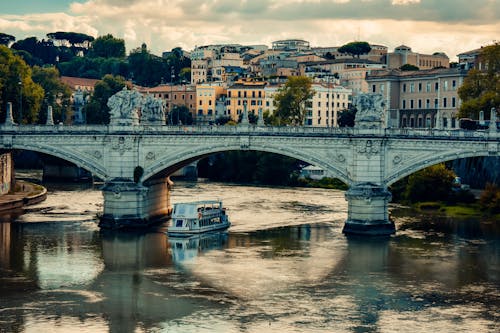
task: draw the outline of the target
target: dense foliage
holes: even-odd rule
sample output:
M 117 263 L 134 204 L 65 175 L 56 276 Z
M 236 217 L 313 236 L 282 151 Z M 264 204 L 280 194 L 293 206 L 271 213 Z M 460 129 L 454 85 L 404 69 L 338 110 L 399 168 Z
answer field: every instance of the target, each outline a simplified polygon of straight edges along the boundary
M 71 121 L 71 91 L 69 86 L 63 83 L 60 79 L 60 75 L 58 71 L 55 67 L 42 67 L 37 66 L 33 67 L 32 76 L 33 81 L 41 86 L 45 92 L 42 106 L 39 113 L 38 119 L 41 124 L 46 123 L 46 110 L 50 104 L 53 108 L 53 118 L 55 123 Z
M 351 55 L 354 57 L 358 57 L 358 59 L 361 54 L 366 54 L 370 52 L 371 51 L 371 47 L 369 43 L 360 41 L 355 41 L 357 42 L 351 42 L 344 45 L 337 49 L 341 53 L 346 53 Z
M 246 151 L 233 151 L 219 154 L 208 157 L 200 161 L 198 165 L 199 172 L 199 176 L 207 178 L 216 181 L 265 184 L 274 185 L 296 185 L 296 177 L 291 177 L 291 174 L 296 174 L 299 167 L 299 161 L 295 159 L 279 155 L 264 152 Z
M 114 76 L 109 74 L 104 76 L 102 80 L 98 81 L 95 86 L 94 91 L 89 101 L 84 108 L 84 112 L 86 116 L 87 123 L 92 124 L 109 124 L 110 115 L 109 114 L 109 107 L 107 106 L 107 102 L 110 97 L 124 88 L 127 84 L 124 78 L 120 76 Z
M 312 98 L 315 92 L 312 88 L 312 81 L 310 78 L 303 76 L 293 76 L 288 78 L 286 82 L 279 90 L 274 99 L 276 105 L 276 109 L 274 114 L 280 125 L 287 124 L 297 126 L 303 126 L 306 114 L 307 101 Z
M 490 108 L 500 106 L 500 44 L 497 43 L 484 47 L 481 51 L 479 58 L 486 70 L 473 69 L 469 71 L 462 85 L 458 90 L 458 93 L 463 102 L 459 111 L 459 116 L 465 118 L 479 119 L 479 111 L 483 110 L 485 115 L 485 120 L 490 118 Z
M 486 185 L 486 186 L 479 199 L 479 203 L 482 209 L 487 212 L 492 214 L 496 214 L 500 213 L 500 187 L 490 183 Z
M 420 68 L 417 66 L 409 64 L 406 64 L 402 65 L 399 69 L 402 71 L 418 71 Z
M 353 106 L 351 106 L 347 109 L 343 110 L 339 112 L 338 119 L 338 123 L 339 127 L 353 127 L 355 123 L 355 117 L 357 112 L 357 108 Z
M 0 44 L 0 119 L 5 119 L 6 102 L 12 102 L 13 108 L 13 116 L 15 121 L 19 123 L 35 123 L 38 119 L 38 115 L 44 95 L 44 89 L 32 80 L 32 69 L 26 64 L 22 58 L 16 55 L 7 47 Z
M 419 171 L 397 182 L 390 188 L 393 195 L 393 201 L 400 201 L 417 202 L 428 201 L 446 201 L 450 198 L 452 182 L 455 177 L 454 172 L 446 168 L 445 164 L 438 164 Z

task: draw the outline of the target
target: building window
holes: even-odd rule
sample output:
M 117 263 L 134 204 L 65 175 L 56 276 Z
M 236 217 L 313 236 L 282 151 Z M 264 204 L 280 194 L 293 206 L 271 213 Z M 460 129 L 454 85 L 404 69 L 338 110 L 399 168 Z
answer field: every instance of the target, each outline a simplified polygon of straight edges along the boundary
M 228 98 L 231 98 L 231 91 L 228 91 Z
M 372 92 L 375 93 L 376 91 L 376 86 L 374 83 L 372 86 Z
M 202 100 L 200 100 L 199 103 L 200 106 L 202 106 Z
M 448 81 L 444 81 L 443 86 L 444 91 L 447 91 L 448 89 Z
M 405 91 L 406 93 L 406 84 L 403 84 L 403 89 L 402 87 L 404 93 Z
M 439 102 L 437 98 L 435 99 L 434 100 L 434 108 L 436 108 L 436 110 L 439 106 Z
M 430 92 L 431 90 L 431 83 L 429 82 L 427 82 L 426 87 L 426 92 Z
M 406 109 L 406 100 L 403 100 L 402 103 L 402 108 L 405 109 Z
M 437 82 L 436 81 L 434 90 L 437 92 L 439 89 L 439 83 Z
M 419 83 L 418 86 L 418 92 L 422 92 L 422 83 Z
M 209 100 L 208 103 L 209 106 L 213 105 L 212 104 L 212 100 Z
M 412 98 L 410 101 L 410 109 L 414 109 L 414 101 Z
M 414 87 L 415 89 L 414 83 L 411 83 L 410 86 L 410 93 L 414 93 L 415 91 Z
M 430 107 L 430 99 L 426 99 L 426 108 L 429 109 Z
M 447 98 L 445 98 L 447 97 L 443 98 L 443 108 L 446 108 L 447 106 Z
M 455 90 L 456 88 L 456 80 L 452 80 L 452 89 Z
M 420 98 L 418 101 L 418 108 L 421 109 L 422 109 L 422 101 Z
M 321 107 L 321 103 L 322 102 L 318 101 L 317 106 L 320 107 Z
M 380 87 L 381 94 L 382 93 L 383 93 L 385 89 L 384 90 L 385 86 L 383 83 Z
M 243 94 L 244 96 L 245 99 L 247 97 L 247 93 L 245 90 Z
M 456 106 L 456 98 L 454 97 L 452 97 L 452 107 L 455 108 Z

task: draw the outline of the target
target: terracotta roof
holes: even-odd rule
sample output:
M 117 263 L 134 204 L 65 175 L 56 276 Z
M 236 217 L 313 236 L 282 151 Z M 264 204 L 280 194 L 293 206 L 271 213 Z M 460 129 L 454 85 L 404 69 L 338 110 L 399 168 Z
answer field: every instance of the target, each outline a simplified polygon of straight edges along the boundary
M 65 76 L 61 76 L 61 81 L 66 84 L 70 86 L 71 89 L 75 90 L 79 87 L 90 87 L 93 89 L 95 85 L 99 80 L 95 79 L 84 78 L 76 77 Z

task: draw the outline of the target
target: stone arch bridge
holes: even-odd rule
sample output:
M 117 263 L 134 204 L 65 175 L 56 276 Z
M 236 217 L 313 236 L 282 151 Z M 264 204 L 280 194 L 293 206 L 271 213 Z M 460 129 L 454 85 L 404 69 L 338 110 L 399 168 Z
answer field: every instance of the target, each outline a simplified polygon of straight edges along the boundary
M 199 158 L 215 153 L 234 150 L 252 150 L 275 153 L 295 158 L 318 166 L 349 185 L 346 197 L 348 204 L 348 217 L 343 231 L 350 233 L 375 234 L 389 234 L 394 232 L 394 226 L 389 219 L 387 206 L 391 198 L 388 186 L 400 179 L 430 165 L 454 159 L 476 156 L 500 156 L 500 133 L 496 130 L 489 131 L 381 129 L 284 127 L 234 126 L 84 126 L 45 125 L 22 126 L 4 124 L 0 126 L 0 148 L 30 150 L 62 158 L 88 170 L 96 176 L 104 180 L 104 211 L 101 224 L 109 227 L 141 226 L 169 213 L 169 188 L 167 176 L 177 169 Z
M 110 125 L 76 126 L 53 125 L 51 106 L 48 110 L 46 125 L 19 126 L 13 122 L 10 102 L 8 103 L 5 123 L 0 126 L 0 149 L 18 149 L 36 151 L 64 159 L 84 168 L 103 180 L 104 210 L 100 226 L 113 228 L 145 226 L 170 214 L 170 189 L 168 176 L 181 167 L 210 154 L 238 150 L 253 150 L 279 154 L 295 158 L 322 168 L 329 174 L 348 184 L 349 188 L 345 195 L 348 202 L 348 216 L 344 228 L 345 233 L 376 235 L 392 234 L 396 229 L 389 218 L 388 206 L 391 196 L 388 186 L 400 179 L 425 167 L 453 159 L 477 156 L 500 156 L 500 136 L 496 124 L 496 110 L 492 109 L 489 129 L 481 131 L 442 129 L 440 125 L 435 129 L 388 129 L 383 126 L 385 102 L 381 94 L 361 94 L 356 101 L 358 110 L 354 128 L 276 127 L 249 125 L 245 108 L 242 124 L 237 126 L 165 126 L 165 114 L 161 103 L 150 96 L 143 97 L 137 92 L 124 89 L 107 100 L 110 108 Z

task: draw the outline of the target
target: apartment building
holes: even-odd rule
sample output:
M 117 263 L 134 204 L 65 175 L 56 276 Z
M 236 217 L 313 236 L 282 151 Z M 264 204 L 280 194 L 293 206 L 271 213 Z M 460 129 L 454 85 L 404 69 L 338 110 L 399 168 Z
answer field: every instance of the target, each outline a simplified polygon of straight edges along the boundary
M 238 121 L 239 115 L 243 113 L 245 106 L 249 115 L 251 113 L 258 115 L 259 109 L 264 110 L 265 102 L 265 88 L 268 82 L 245 80 L 239 80 L 227 89 L 227 113 L 233 120 Z
M 311 77 L 315 77 L 319 72 L 319 76 L 324 76 L 333 75 L 339 79 L 341 85 L 352 90 L 352 94 L 355 95 L 368 92 L 368 86 L 365 80 L 366 74 L 373 70 L 383 69 L 387 65 L 364 59 L 352 59 L 341 59 L 299 64 L 299 70 L 301 75 Z
M 225 73 L 226 73 L 225 68 L 230 67 L 243 67 L 244 65 L 240 52 L 244 48 L 240 45 L 210 45 L 197 48 L 191 52 L 191 84 L 197 84 L 218 81 L 223 81 Z
M 352 90 L 341 86 L 325 83 L 314 83 L 311 88 L 316 92 L 308 104 L 305 120 L 305 126 L 322 127 L 338 127 L 338 114 L 343 110 L 348 108 L 352 98 Z
M 404 65 L 407 64 L 419 67 L 421 69 L 431 69 L 439 67 L 449 68 L 449 59 L 447 55 L 441 52 L 437 52 L 431 55 L 417 53 L 413 52 L 411 48 L 405 45 L 402 45 L 395 48 L 394 52 L 390 53 L 387 53 L 385 60 L 386 65 L 390 69 L 395 69 L 399 68 Z
M 366 79 L 370 92 L 383 94 L 386 98 L 388 107 L 387 125 L 391 127 L 431 128 L 438 124 L 444 128 L 454 128 L 458 126 L 457 113 L 461 103 L 457 92 L 468 71 L 457 68 L 438 69 L 414 71 L 386 70 L 373 71 L 367 75 Z
M 225 115 L 225 107 L 222 111 L 218 109 L 218 103 L 221 99 L 225 99 L 227 92 L 226 88 L 220 85 L 202 84 L 204 85 L 196 85 L 196 117 L 195 119 L 197 124 L 208 124 L 214 122 L 217 118 L 217 117 Z
M 174 106 L 179 106 L 183 105 L 187 107 L 192 114 L 194 119 L 196 115 L 196 87 L 192 85 L 167 85 L 163 84 L 156 87 L 148 88 L 143 88 L 139 91 L 144 94 L 152 94 L 156 98 L 161 98 L 164 102 L 165 110 L 167 114 Z

